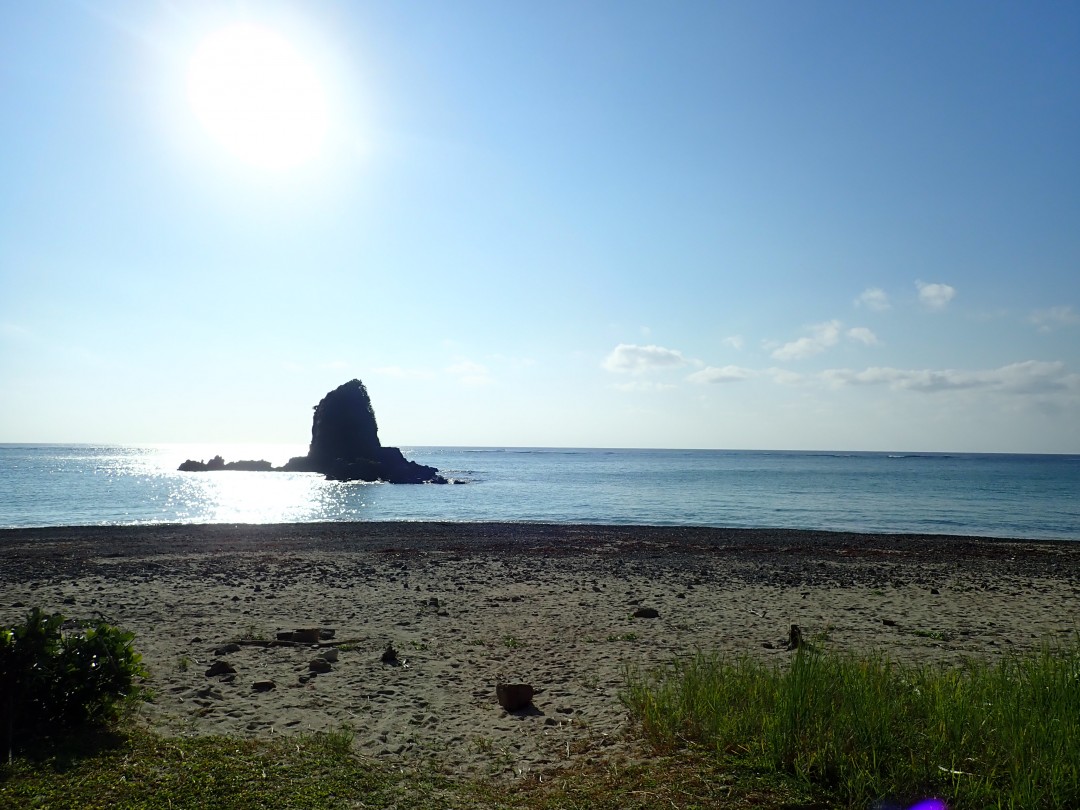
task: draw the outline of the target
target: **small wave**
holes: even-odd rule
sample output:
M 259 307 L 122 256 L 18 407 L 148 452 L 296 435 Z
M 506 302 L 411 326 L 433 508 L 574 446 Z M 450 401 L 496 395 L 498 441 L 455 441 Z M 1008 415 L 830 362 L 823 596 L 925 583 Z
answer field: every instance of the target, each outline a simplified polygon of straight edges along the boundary
M 914 453 L 910 454 L 886 454 L 885 458 L 894 459 L 922 459 L 943 460 L 954 459 L 957 457 L 949 454 L 923 454 Z

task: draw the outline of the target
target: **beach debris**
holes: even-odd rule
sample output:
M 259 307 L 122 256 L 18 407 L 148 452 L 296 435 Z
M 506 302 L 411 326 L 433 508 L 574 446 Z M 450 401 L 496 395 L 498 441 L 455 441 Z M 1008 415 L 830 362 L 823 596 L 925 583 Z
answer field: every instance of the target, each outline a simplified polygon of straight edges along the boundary
M 496 694 L 499 704 L 508 712 L 518 711 L 527 708 L 531 703 L 535 693 L 532 685 L 528 683 L 497 683 L 496 688 Z
M 268 680 L 260 680 L 253 682 L 252 687 L 253 691 L 260 692 L 265 692 L 270 691 L 276 688 L 276 683 L 272 680 L 266 679 Z
M 320 640 L 320 634 L 321 632 L 319 628 L 305 628 L 289 631 L 279 631 L 277 634 L 277 640 L 282 641 L 290 641 L 305 644 L 317 644 Z
M 793 623 L 790 627 L 787 648 L 789 650 L 796 650 L 805 646 L 806 644 L 799 626 Z
M 381 656 L 381 661 L 385 664 L 396 665 L 399 663 L 398 654 L 391 644 L 387 646 Z
M 235 675 L 236 669 L 229 662 L 218 660 L 211 664 L 205 673 L 205 677 L 213 677 L 223 675 Z
M 640 607 L 631 615 L 635 618 L 643 618 L 650 619 L 659 618 L 659 612 L 657 609 L 648 607 Z
M 311 660 L 308 665 L 308 669 L 312 672 L 319 673 L 326 673 L 332 671 L 332 666 L 330 661 L 323 657 L 319 656 Z

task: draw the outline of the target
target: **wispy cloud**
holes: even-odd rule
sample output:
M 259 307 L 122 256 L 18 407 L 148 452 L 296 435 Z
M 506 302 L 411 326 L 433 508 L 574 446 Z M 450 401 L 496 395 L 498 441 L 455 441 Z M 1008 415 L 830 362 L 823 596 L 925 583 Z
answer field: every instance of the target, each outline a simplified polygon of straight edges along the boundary
M 785 344 L 772 352 L 772 357 L 781 360 L 793 360 L 804 359 L 821 353 L 838 342 L 840 336 L 841 322 L 834 320 L 811 327 L 811 334 Z
M 879 311 L 888 310 L 891 306 L 889 298 L 886 292 L 880 288 L 875 287 L 864 290 L 855 300 L 854 303 L 856 307 L 865 307 L 872 310 Z
M 462 359 L 445 368 L 446 372 L 456 377 L 459 383 L 474 386 L 491 384 L 493 380 L 486 366 L 468 359 Z
M 374 368 L 374 372 L 380 375 L 400 379 L 430 379 L 435 376 L 433 372 L 427 369 L 415 368 L 407 368 L 395 365 Z
M 758 373 L 753 370 L 731 365 L 721 367 L 714 367 L 710 366 L 689 375 L 686 379 L 690 382 L 701 384 L 711 384 L 741 382 L 749 379 Z
M 969 371 L 950 369 L 900 369 L 888 367 L 873 367 L 860 371 L 845 369 L 833 369 L 822 372 L 821 379 L 836 387 L 850 386 L 884 386 L 892 389 L 931 393 L 965 390 L 983 390 L 1022 394 L 1042 394 L 1072 391 L 1080 393 L 1080 375 L 1068 371 L 1063 363 L 1030 360 L 993 369 Z
M 863 327 L 854 327 L 847 330 L 846 335 L 849 339 L 854 340 L 868 346 L 878 345 L 879 341 L 876 335 L 869 328 Z
M 728 346 L 737 350 L 741 350 L 745 344 L 744 338 L 740 335 L 733 335 L 725 338 L 721 341 L 722 345 Z
M 956 289 L 948 284 L 936 283 L 926 283 L 920 280 L 915 282 L 920 302 L 930 310 L 944 310 L 956 295 Z
M 677 386 L 670 384 L 647 380 L 633 380 L 625 382 L 617 383 L 612 386 L 618 390 L 626 392 L 658 392 L 672 389 Z
M 24 340 L 32 337 L 32 333 L 27 329 L 17 324 L 6 322 L 0 322 L 0 337 L 16 340 Z
M 1031 314 L 1029 320 L 1042 332 L 1049 332 L 1056 328 L 1080 323 L 1080 315 L 1070 306 L 1059 306 L 1035 311 Z
M 603 367 L 612 372 L 638 374 L 664 369 L 684 366 L 690 362 L 679 351 L 654 345 L 619 344 L 604 360 Z

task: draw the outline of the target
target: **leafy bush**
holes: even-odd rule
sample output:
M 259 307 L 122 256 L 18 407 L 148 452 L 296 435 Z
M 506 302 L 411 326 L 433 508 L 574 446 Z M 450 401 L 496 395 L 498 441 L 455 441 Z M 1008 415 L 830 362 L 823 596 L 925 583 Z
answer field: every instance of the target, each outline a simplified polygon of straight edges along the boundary
M 116 718 L 123 700 L 136 693 L 135 679 L 146 674 L 139 655 L 132 650 L 133 634 L 111 626 L 104 622 L 69 622 L 60 614 L 49 615 L 35 607 L 22 625 L 0 628 L 0 733 L 6 733 L 9 750 L 16 741 L 49 735 L 73 726 L 106 723 Z

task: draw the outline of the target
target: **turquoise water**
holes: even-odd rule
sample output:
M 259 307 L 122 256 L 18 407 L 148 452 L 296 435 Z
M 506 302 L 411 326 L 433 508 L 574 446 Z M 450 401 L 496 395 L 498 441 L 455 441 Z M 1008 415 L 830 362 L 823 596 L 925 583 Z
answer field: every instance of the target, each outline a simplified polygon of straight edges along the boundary
M 0 527 L 173 523 L 254 523 L 375 520 L 506 521 L 795 528 L 858 531 L 924 533 L 1080 540 L 1080 456 L 854 453 L 417 447 L 403 449 L 409 459 L 433 465 L 461 486 L 418 486 L 330 482 L 315 474 L 223 472 L 182 474 L 175 469 L 185 458 L 208 458 L 219 451 L 227 459 L 264 458 L 276 463 L 307 451 L 304 446 L 184 446 L 118 447 L 81 445 L 0 445 Z

